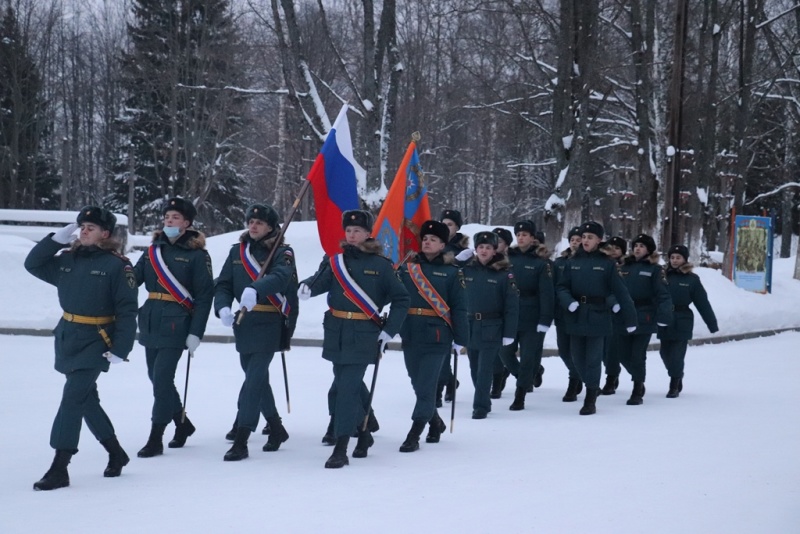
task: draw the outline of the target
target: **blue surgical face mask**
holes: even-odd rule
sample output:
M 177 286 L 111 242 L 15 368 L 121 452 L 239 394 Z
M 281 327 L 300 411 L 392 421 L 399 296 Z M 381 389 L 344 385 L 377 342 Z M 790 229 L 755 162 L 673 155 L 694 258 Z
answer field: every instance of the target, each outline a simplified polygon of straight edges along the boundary
M 178 227 L 172 227 L 164 226 L 163 228 L 163 232 L 169 239 L 173 239 L 180 235 L 181 229 Z

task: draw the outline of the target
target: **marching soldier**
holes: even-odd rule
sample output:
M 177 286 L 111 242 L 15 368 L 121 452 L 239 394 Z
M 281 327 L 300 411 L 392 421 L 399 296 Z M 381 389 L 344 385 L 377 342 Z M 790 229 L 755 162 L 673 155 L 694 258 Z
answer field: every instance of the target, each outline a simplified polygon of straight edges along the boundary
M 144 283 L 149 296 L 139 311 L 139 343 L 145 347 L 148 376 L 152 384 L 154 398 L 151 421 L 151 431 L 146 444 L 137 454 L 141 459 L 163 454 L 163 434 L 170 420 L 175 423 L 175 435 L 168 444 L 169 448 L 181 448 L 196 429 L 184 413 L 182 403 L 174 382 L 177 365 L 186 347 L 190 358 L 199 346 L 206 326 L 213 299 L 213 279 L 210 256 L 205 249 L 205 235 L 191 227 L 197 211 L 192 203 L 176 196 L 166 202 L 163 212 L 163 229 L 154 232 L 151 246 L 141 257 L 134 269 L 138 286 Z
M 575 367 L 570 350 L 570 336 L 566 329 L 565 318 L 566 311 L 555 301 L 554 308 L 554 320 L 556 331 L 558 354 L 568 370 L 568 387 L 562 399 L 563 402 L 577 402 L 577 395 L 581 393 L 583 386 L 582 380 Z M 569 245 L 553 263 L 554 277 L 554 285 L 556 288 L 563 275 L 567 262 L 581 246 L 581 227 L 577 226 L 570 229 L 568 236 Z
M 517 379 L 514 401 L 509 409 L 515 411 L 524 409 L 526 393 L 533 389 L 535 376 L 540 367 L 543 349 L 544 337 L 552 322 L 555 297 L 552 272 L 546 247 L 534 245 L 535 225 L 532 220 L 515 222 L 514 228 L 518 246 L 509 248 L 508 255 L 516 284 L 519 291 L 519 315 L 517 331 L 512 343 L 501 348 L 500 357 L 505 365 Z M 517 346 L 519 348 L 520 360 L 516 359 Z
M 642 405 L 645 392 L 646 358 L 647 348 L 652 334 L 656 333 L 658 326 L 667 327 L 672 321 L 672 303 L 665 274 L 660 265 L 655 242 L 651 236 L 641 233 L 632 241 L 633 255 L 626 257 L 619 270 L 636 308 L 638 325 L 635 331 L 623 334 L 619 339 L 620 362 L 630 374 L 634 384 L 632 393 L 626 405 Z
M 282 242 L 277 242 L 280 230 L 278 213 L 270 205 L 254 204 L 246 210 L 247 230 L 240 236 L 239 243 L 233 245 L 218 277 L 215 281 L 215 311 L 225 326 L 233 326 L 237 352 L 245 378 L 239 393 L 234 443 L 224 457 L 224 461 L 238 461 L 249 457 L 247 445 L 250 434 L 256 430 L 260 411 L 264 413 L 270 428 L 269 441 L 263 446 L 262 451 L 277 451 L 282 443 L 288 440 L 289 436 L 278 413 L 269 379 L 269 367 L 276 351 L 286 350 L 296 322 L 298 308 L 297 297 L 297 276 L 293 249 Z M 239 300 L 240 308 L 247 311 L 237 324 L 231 308 L 234 300 Z M 258 276 L 272 249 L 276 250 L 263 277 Z
M 606 382 L 601 391 L 601 395 L 614 395 L 619 384 L 619 376 L 621 369 L 619 352 L 620 350 L 620 338 L 626 334 L 624 322 L 619 314 L 615 313 L 612 317 L 612 334 L 607 338 L 603 360 L 606 374 Z M 619 268 L 624 262 L 624 258 L 627 251 L 627 242 L 621 237 L 611 237 L 601 248 L 616 264 Z
M 607 300 L 612 294 L 620 305 L 628 332 L 636 330 L 636 312 L 630 297 L 615 264 L 599 248 L 604 232 L 602 225 L 594 221 L 581 224 L 581 246 L 566 263 L 558 280 L 557 291 L 559 302 L 568 312 L 565 318 L 566 329 L 570 336 L 570 350 L 575 367 L 586 388 L 584 404 L 579 413 L 584 416 L 596 413 L 596 399 L 599 393 L 601 368 L 605 338 L 612 332 L 611 315 Z
M 33 487 L 37 490 L 51 490 L 69 486 L 68 465 L 73 455 L 77 453 L 82 421 L 85 420 L 90 431 L 110 454 L 104 477 L 117 477 L 130 459 L 118 442 L 112 423 L 100 404 L 96 382 L 101 372 L 107 372 L 111 364 L 125 361 L 133 346 L 136 330 L 137 289 L 132 266 L 127 259 L 119 254 L 120 243 L 111 237 L 117 220 L 112 213 L 100 207 L 88 206 L 80 211 L 76 221 L 42 239 L 31 251 L 25 261 L 25 268 L 36 277 L 57 287 L 59 302 L 64 312 L 55 330 L 55 369 L 65 375 L 66 380 L 59 408 L 52 425 L 50 444 L 56 452 L 51 467 Z M 72 242 L 72 234 L 79 226 L 80 238 L 61 254 L 56 254 Z
M 430 424 L 426 442 L 437 443 L 446 426 L 436 410 L 435 401 L 436 388 L 440 370 L 452 347 L 458 352 L 467 344 L 469 333 L 466 311 L 466 298 L 462 273 L 454 263 L 453 253 L 444 252 L 448 237 L 447 225 L 433 220 L 424 222 L 420 229 L 421 251 L 412 261 L 400 267 L 400 277 L 410 295 L 410 307 L 400 332 L 402 340 L 405 365 L 416 396 L 416 402 L 412 415 L 412 426 L 399 452 L 412 452 L 419 449 L 419 439 L 426 424 Z
M 517 331 L 519 312 L 519 296 L 508 260 L 504 255 L 498 253 L 498 235 L 491 232 L 479 232 L 472 238 L 476 247 L 475 256 L 463 269 L 467 292 L 470 332 L 468 348 L 468 355 L 472 380 L 475 388 L 472 419 L 485 419 L 491 410 L 491 400 L 490 395 L 493 366 L 501 347 L 512 344 Z
M 688 341 L 692 339 L 694 319 L 694 315 L 689 305 L 693 303 L 711 333 L 719 331 L 716 317 L 708 299 L 707 294 L 698 275 L 692 272 L 693 266 L 688 262 L 689 252 L 685 245 L 674 245 L 669 250 L 669 264 L 666 270 L 667 286 L 672 299 L 674 319 L 672 324 L 667 327 L 658 327 L 658 337 L 661 341 L 660 354 L 670 377 L 670 384 L 666 398 L 677 398 L 683 387 L 684 364 Z
M 330 258 L 314 276 L 301 282 L 298 295 L 303 299 L 328 292 L 327 302 L 330 308 L 325 314 L 324 322 L 323 358 L 333 362 L 335 398 L 333 423 L 336 443 L 333 453 L 325 464 L 325 468 L 340 468 L 348 464 L 347 451 L 350 437 L 358 428 L 358 441 L 353 453 L 353 458 L 364 458 L 374 441 L 369 430 L 361 430 L 361 424 L 369 407 L 364 404 L 361 394 L 364 375 L 369 364 L 375 363 L 389 341 L 398 333 L 408 310 L 409 296 L 396 274 L 390 261 L 381 255 L 381 245 L 370 237 L 373 219 L 369 211 L 351 210 L 342 214 L 345 237 L 342 253 Z M 386 304 L 391 304 L 391 310 L 385 322 L 380 319 L 380 311 Z
M 515 372 L 518 367 L 518 361 L 516 358 L 516 349 L 511 357 L 515 360 L 517 365 L 510 364 L 505 365 L 501 357 L 502 349 L 494 361 L 493 370 L 492 386 L 490 392 L 490 399 L 498 399 L 502 397 L 502 392 L 505 388 L 509 375 L 514 374 L 515 378 L 517 375 L 511 372 L 512 366 Z M 497 227 L 490 230 L 498 236 L 498 242 L 497 253 L 508 257 L 508 252 L 509 248 L 513 242 L 513 234 L 508 230 L 501 227 Z

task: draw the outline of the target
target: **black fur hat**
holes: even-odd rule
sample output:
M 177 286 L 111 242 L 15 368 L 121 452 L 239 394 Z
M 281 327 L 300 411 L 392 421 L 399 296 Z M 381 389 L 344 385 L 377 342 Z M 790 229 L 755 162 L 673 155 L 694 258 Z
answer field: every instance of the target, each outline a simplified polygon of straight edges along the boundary
M 477 247 L 482 244 L 486 244 L 490 245 L 496 249 L 498 248 L 498 242 L 499 238 L 497 234 L 493 232 L 486 231 L 482 231 L 475 234 L 473 238 L 474 247 L 478 248 Z
M 572 238 L 570 237 L 576 236 L 580 237 L 582 234 L 582 230 L 581 226 L 577 226 L 572 228 L 571 228 L 568 234 L 568 240 Z
M 585 223 L 581 224 L 580 228 L 581 234 L 586 233 L 591 233 L 597 236 L 602 239 L 604 236 L 604 230 L 603 226 L 599 223 L 594 221 L 590 221 Z
M 656 251 L 656 244 L 654 240 L 651 236 L 644 234 L 640 234 L 632 240 L 632 245 L 635 245 L 636 243 L 640 243 L 644 245 L 650 254 Z
M 503 240 L 506 244 L 506 246 L 510 246 L 513 242 L 513 237 L 512 233 L 508 230 L 501 227 L 497 227 L 492 230 L 493 233 L 497 234 L 499 238 Z
M 165 202 L 162 214 L 165 214 L 169 211 L 176 211 L 182 214 L 185 219 L 192 223 L 197 214 L 196 209 L 192 203 L 180 197 L 173 197 Z
M 76 222 L 79 224 L 88 223 L 94 224 L 109 232 L 113 232 L 116 224 L 116 216 L 111 212 L 103 208 L 95 206 L 86 206 L 79 211 Z
M 276 229 L 279 224 L 279 217 L 277 211 L 271 206 L 264 204 L 253 204 L 247 208 L 245 216 L 245 223 L 249 222 L 252 219 L 258 219 L 267 223 L 272 229 Z
M 536 227 L 535 223 L 531 220 L 524 220 L 514 223 L 514 235 L 523 231 L 528 232 L 531 236 L 535 236 L 536 231 Z
M 673 254 L 678 254 L 684 257 L 685 261 L 689 261 L 689 251 L 687 246 L 681 245 L 673 245 L 668 252 L 668 256 L 671 256 Z
M 463 220 L 460 211 L 447 209 L 442 212 L 440 219 L 441 222 L 445 219 L 449 219 L 453 221 L 459 229 L 463 224 Z
M 349 226 L 358 226 L 363 228 L 370 232 L 372 231 L 373 222 L 374 222 L 372 214 L 370 212 L 362 210 L 348 210 L 343 213 L 342 220 L 343 228 L 347 228 Z
M 428 220 L 423 223 L 420 232 L 420 240 L 426 235 L 432 235 L 438 237 L 444 244 L 448 243 L 449 237 L 449 228 L 443 222 L 432 220 Z
M 615 246 L 621 249 L 623 255 L 627 253 L 627 242 L 622 237 L 616 236 L 608 239 L 607 244 Z

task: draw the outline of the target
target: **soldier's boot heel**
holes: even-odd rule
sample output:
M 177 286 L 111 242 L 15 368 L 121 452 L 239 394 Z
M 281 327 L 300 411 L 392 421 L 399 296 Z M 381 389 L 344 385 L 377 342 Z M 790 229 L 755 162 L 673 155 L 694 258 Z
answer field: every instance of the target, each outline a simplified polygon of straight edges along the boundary
M 336 439 L 336 443 L 332 454 L 326 462 L 325 464 L 325 468 L 341 468 L 349 464 L 349 460 L 347 454 L 347 449 L 350 437 L 348 436 L 344 436 Z
M 70 483 L 67 467 L 70 462 L 72 454 L 71 452 L 62 450 L 57 450 L 51 466 L 42 478 L 33 484 L 34 490 L 41 491 L 47 491 L 61 488 L 68 487 Z
M 262 448 L 263 451 L 268 452 L 273 452 L 278 450 L 281 444 L 285 442 L 289 439 L 289 435 L 282 423 L 282 419 L 278 416 L 273 416 L 268 419 L 268 423 L 270 427 L 270 432 L 268 440 Z
M 403 444 L 400 446 L 399 451 L 404 453 L 413 452 L 419 450 L 419 441 L 426 424 L 425 420 L 414 420 L 411 428 Z
M 368 429 L 367 431 L 359 431 L 358 440 L 356 446 L 353 451 L 352 456 L 355 458 L 366 458 L 368 454 L 368 450 L 374 443 L 374 439 Z
M 166 428 L 166 425 L 160 424 L 153 424 L 151 427 L 151 432 L 147 442 L 143 448 L 138 451 L 137 456 L 141 458 L 148 458 L 163 454 L 163 434 Z
M 107 466 L 104 472 L 104 477 L 117 477 L 121 475 L 122 468 L 128 464 L 130 459 L 126 453 L 122 448 L 116 436 L 114 436 L 100 442 L 109 454 L 109 458 Z
M 249 457 L 248 445 L 248 441 L 251 431 L 247 428 L 239 427 L 237 430 L 236 436 L 230 449 L 224 454 L 224 461 L 239 461 Z

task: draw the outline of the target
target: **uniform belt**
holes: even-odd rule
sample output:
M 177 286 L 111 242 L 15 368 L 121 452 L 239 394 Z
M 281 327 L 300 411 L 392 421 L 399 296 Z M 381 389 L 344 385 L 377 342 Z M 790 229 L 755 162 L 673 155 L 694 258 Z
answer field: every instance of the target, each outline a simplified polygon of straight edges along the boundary
M 177 299 L 168 293 L 152 292 L 148 292 L 148 299 L 155 300 L 159 300 L 173 302 L 178 302 Z
M 339 318 L 343 319 L 356 320 L 372 320 L 367 314 L 360 312 L 341 311 L 330 308 L 329 310 L 333 316 Z
M 409 308 L 408 315 L 430 316 L 431 317 L 440 317 L 433 309 L 429 308 Z
M 593 296 L 579 296 L 574 298 L 581 304 L 605 304 L 606 302 L 605 297 Z
M 112 323 L 115 321 L 115 316 L 85 316 L 64 312 L 62 316 L 64 320 L 78 324 L 93 325 L 104 325 Z
M 650 305 L 654 305 L 652 299 L 634 299 L 634 305 L 637 307 L 641 307 Z
M 674 310 L 672 311 L 690 311 L 690 309 L 689 305 L 674 305 L 672 309 Z
M 473 319 L 478 321 L 485 320 L 498 319 L 503 317 L 503 313 L 494 312 L 490 313 L 479 313 L 469 314 L 469 317 Z
M 258 312 L 279 312 L 279 310 L 274 306 L 270 304 L 256 304 L 251 311 Z

